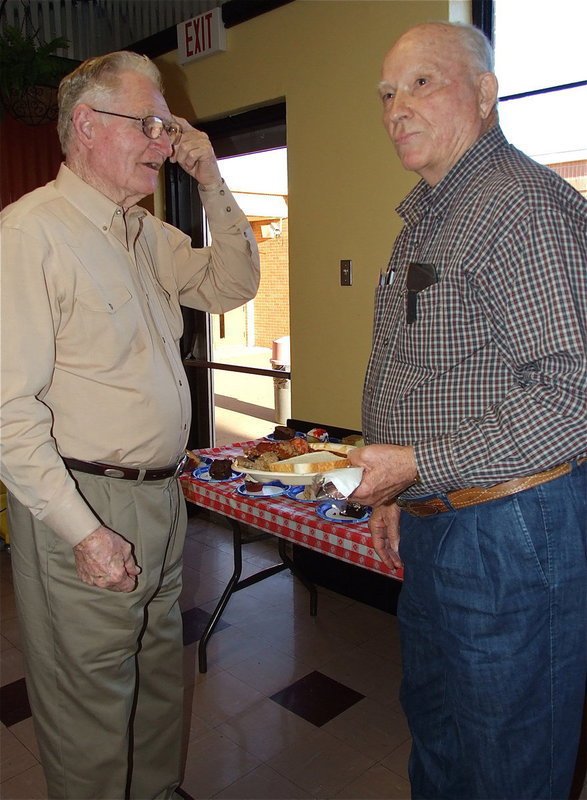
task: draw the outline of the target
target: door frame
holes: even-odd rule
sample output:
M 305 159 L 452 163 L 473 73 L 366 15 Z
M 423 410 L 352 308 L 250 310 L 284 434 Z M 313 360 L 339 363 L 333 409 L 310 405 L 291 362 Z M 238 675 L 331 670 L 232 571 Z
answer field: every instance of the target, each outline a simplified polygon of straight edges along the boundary
M 219 369 L 275 377 L 275 371 L 212 362 L 212 340 L 210 315 L 206 312 L 182 307 L 184 330 L 181 342 L 181 353 L 192 397 L 192 420 L 187 446 L 192 449 L 214 446 L 214 398 L 212 369 Z M 208 134 L 218 158 L 247 154 L 286 146 L 286 101 L 280 100 L 269 105 L 208 122 L 197 123 L 197 127 Z M 196 181 L 189 176 L 176 164 L 171 164 L 167 160 L 165 168 L 165 192 L 166 220 L 191 237 L 193 247 L 203 247 L 205 242 L 204 216 Z M 279 372 L 280 377 L 290 378 L 290 373 Z

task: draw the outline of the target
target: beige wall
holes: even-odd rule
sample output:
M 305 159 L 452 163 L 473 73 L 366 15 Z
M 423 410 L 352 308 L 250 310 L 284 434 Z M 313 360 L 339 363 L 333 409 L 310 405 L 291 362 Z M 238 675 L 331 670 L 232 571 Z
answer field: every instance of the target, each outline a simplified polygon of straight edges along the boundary
M 380 269 L 385 267 L 400 224 L 394 209 L 415 182 L 415 176 L 402 170 L 380 121 L 380 104 L 376 91 L 382 57 L 394 39 L 412 24 L 429 19 L 449 19 L 449 2 L 437 0 L 299 0 L 227 30 L 227 51 L 179 68 L 175 51 L 157 60 L 164 74 L 169 105 L 174 112 L 191 119 L 206 120 L 286 99 L 289 189 L 291 343 L 292 355 L 292 417 L 360 429 L 360 403 L 363 377 L 370 348 L 374 291 Z M 339 278 L 339 259 L 353 260 L 353 286 L 341 288 Z

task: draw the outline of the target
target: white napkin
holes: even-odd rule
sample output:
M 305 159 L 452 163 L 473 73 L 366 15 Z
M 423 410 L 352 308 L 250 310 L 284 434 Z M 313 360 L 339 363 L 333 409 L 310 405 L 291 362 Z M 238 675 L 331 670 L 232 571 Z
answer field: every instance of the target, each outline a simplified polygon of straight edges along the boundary
M 363 467 L 349 467 L 342 469 L 334 470 L 324 473 L 322 480 L 322 488 L 327 495 L 339 499 L 347 499 L 350 495 L 359 485 L 362 479 Z

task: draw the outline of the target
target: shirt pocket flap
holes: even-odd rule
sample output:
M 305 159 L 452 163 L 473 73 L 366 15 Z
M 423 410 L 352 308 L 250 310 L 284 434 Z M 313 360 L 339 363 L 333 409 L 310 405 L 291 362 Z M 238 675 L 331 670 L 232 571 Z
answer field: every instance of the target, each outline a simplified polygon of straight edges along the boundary
M 133 297 L 125 286 L 105 286 L 84 291 L 78 294 L 76 299 L 79 304 L 85 308 L 94 312 L 115 313 Z

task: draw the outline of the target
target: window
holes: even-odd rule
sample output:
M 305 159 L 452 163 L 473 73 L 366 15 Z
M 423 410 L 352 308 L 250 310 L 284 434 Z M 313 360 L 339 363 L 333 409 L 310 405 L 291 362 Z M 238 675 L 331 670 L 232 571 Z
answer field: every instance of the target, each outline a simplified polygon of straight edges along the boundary
M 587 3 L 578 3 L 574 0 L 516 0 L 493 0 L 493 17 L 496 72 L 499 83 L 499 112 L 501 125 L 508 140 L 536 160 L 553 168 L 587 197 L 587 75 L 584 33 L 587 28 Z

